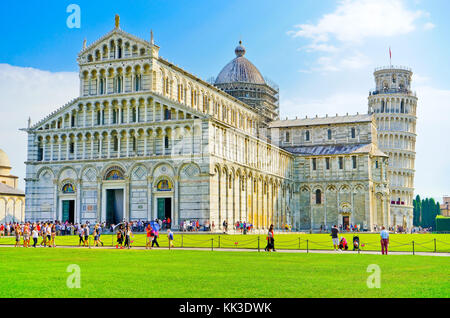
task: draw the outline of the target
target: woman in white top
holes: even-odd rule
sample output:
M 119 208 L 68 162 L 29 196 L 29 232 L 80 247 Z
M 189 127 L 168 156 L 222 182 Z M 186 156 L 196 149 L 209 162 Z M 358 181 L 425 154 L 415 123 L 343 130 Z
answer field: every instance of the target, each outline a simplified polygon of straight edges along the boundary
M 36 248 L 36 245 L 38 240 L 39 232 L 38 232 L 35 224 L 34 224 L 32 232 L 32 237 L 34 242 L 33 247 Z

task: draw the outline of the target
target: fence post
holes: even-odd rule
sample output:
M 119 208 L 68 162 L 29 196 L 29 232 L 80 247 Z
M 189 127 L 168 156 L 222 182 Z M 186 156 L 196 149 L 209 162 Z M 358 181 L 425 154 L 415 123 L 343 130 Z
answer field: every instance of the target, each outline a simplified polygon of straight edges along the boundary
M 258 234 L 258 252 L 260 252 L 260 237 Z
M 301 248 L 301 239 L 299 236 L 299 251 Z
M 91 247 L 91 236 L 89 236 L 88 245 L 89 250 Z
M 436 238 L 434 238 L 434 252 L 436 253 L 437 250 L 436 245 Z
M 307 253 L 309 253 L 309 241 L 307 238 Z
M 214 239 L 215 238 L 210 239 L 212 240 L 211 250 L 213 251 Z
M 112 232 L 111 237 L 112 241 L 111 239 L 111 245 L 112 243 L 111 247 L 115 246 L 114 245 L 114 241 L 113 243 L 114 237 L 114 232 Z
M 412 242 L 413 251 L 413 255 L 415 255 L 414 243 L 414 239 Z
M 218 237 L 218 248 L 220 248 L 220 234 Z
M 183 234 L 181 234 L 181 248 L 183 248 Z

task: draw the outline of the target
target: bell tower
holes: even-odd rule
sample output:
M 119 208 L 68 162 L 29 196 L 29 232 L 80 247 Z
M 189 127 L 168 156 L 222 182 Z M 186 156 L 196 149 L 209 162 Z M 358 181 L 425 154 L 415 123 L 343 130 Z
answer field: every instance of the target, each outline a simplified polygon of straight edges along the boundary
M 415 165 L 416 122 L 417 96 L 411 89 L 412 69 L 401 66 L 378 67 L 374 72 L 375 89 L 369 93 L 368 102 L 368 112 L 374 114 L 376 120 L 378 135 L 378 144 L 380 149 L 389 156 L 388 176 L 390 184 L 390 205 L 391 216 L 390 225 L 412 228 L 413 212 L 414 180 Z

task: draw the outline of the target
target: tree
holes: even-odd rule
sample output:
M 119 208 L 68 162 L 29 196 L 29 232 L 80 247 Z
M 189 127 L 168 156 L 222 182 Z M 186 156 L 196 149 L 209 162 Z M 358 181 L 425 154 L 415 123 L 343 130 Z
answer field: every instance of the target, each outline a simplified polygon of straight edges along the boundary
M 416 226 L 420 226 L 421 224 L 421 200 L 419 195 L 416 195 L 416 197 L 413 201 L 413 225 Z

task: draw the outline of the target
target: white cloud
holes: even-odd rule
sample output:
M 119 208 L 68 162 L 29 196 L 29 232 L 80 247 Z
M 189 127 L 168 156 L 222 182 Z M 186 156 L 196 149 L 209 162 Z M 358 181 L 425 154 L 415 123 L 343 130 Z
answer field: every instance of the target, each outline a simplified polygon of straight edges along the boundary
M 431 23 L 432 22 L 428 22 L 424 24 L 424 29 L 426 30 L 430 30 L 435 28 L 435 24 Z
M 338 55 L 328 56 L 323 56 L 318 58 L 316 62 L 317 66 L 311 68 L 311 71 L 330 72 L 335 72 L 339 71 L 344 70 L 348 71 L 361 69 L 372 64 L 370 58 L 360 52 L 356 52 L 355 54 L 348 56 L 342 57 Z
M 79 95 L 79 80 L 78 73 L 70 72 L 65 72 L 53 73 L 32 68 L 18 67 L 0 63 L 0 117 L 2 121 L 0 128 L 0 148 L 4 150 L 10 158 L 13 169 L 11 173 L 20 177 L 20 187 L 24 189 L 25 166 L 27 147 L 27 138 L 26 133 L 18 130 L 20 128 L 26 128 L 28 117 L 35 123 L 73 98 Z
M 332 45 L 325 44 L 323 43 L 319 44 L 315 43 L 313 43 L 299 49 L 300 50 L 304 50 L 308 52 L 316 52 L 314 51 L 323 52 L 334 53 L 338 51 L 339 49 Z
M 320 19 L 317 24 L 302 24 L 295 26 L 296 30 L 292 30 L 287 33 L 294 37 L 301 37 L 311 39 L 314 43 L 327 42 L 334 38 L 342 42 L 358 43 L 369 37 L 385 37 L 406 34 L 416 29 L 415 21 L 419 18 L 426 15 L 420 10 L 414 11 L 407 9 L 402 0 L 341 0 L 334 12 L 323 15 Z

